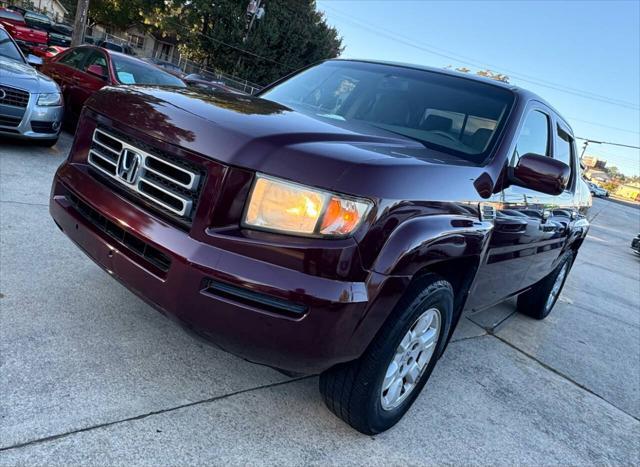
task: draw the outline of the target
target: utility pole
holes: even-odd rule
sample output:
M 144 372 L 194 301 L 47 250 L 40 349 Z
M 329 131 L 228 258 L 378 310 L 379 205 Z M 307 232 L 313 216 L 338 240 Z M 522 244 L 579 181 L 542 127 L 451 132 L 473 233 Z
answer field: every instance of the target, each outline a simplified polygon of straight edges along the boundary
M 250 3 L 247 12 L 248 16 L 250 13 L 251 18 L 247 26 L 245 35 L 243 39 L 243 44 L 247 41 L 251 30 L 256 19 L 260 19 L 264 13 L 264 9 L 261 10 L 261 6 L 262 0 L 255 0 L 255 3 Z
M 256 19 L 261 20 L 265 13 L 265 9 L 262 5 L 263 0 L 250 0 L 249 4 L 247 7 L 246 14 L 245 27 L 246 31 L 244 36 L 242 40 L 243 43 L 246 43 L 249 37 L 249 35 L 254 24 Z M 242 61 L 242 55 L 240 55 L 237 60 L 234 69 L 234 73 L 239 68 Z
M 84 42 L 85 28 L 87 21 L 88 12 L 89 6 L 89 0 L 77 0 L 76 15 L 75 15 L 73 35 L 72 38 L 71 47 L 79 46 Z
M 582 161 L 589 143 L 600 144 L 602 144 L 602 142 L 593 140 L 585 139 L 583 144 L 583 148 L 580 156 L 580 160 Z

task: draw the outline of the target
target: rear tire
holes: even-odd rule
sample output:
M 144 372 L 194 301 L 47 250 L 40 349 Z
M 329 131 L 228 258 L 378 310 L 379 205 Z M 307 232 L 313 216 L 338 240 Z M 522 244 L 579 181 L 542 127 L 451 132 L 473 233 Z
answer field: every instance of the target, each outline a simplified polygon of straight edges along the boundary
M 320 391 L 327 406 L 332 412 L 361 433 L 371 435 L 387 430 L 397 423 L 408 410 L 421 392 L 446 344 L 453 315 L 453 290 L 449 283 L 434 275 L 427 275 L 417 280 L 405 294 L 365 352 L 359 359 L 329 369 L 320 376 Z
M 530 290 L 518 296 L 517 303 L 518 311 L 535 319 L 541 320 L 545 318 L 550 314 L 562 291 L 565 282 L 574 261 L 574 255 L 573 251 L 569 251 L 564 254 L 556 268 L 547 276 L 534 285 Z

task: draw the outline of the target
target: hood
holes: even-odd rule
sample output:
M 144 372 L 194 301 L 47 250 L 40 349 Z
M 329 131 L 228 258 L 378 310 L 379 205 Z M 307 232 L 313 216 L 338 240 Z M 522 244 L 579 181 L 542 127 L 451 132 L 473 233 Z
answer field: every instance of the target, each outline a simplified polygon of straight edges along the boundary
M 183 89 L 134 86 L 105 87 L 85 104 L 96 112 L 152 137 L 187 149 L 223 163 L 343 193 L 389 199 L 422 199 L 428 184 L 430 200 L 447 199 L 451 196 L 450 172 L 455 172 L 470 190 L 468 195 L 478 197 L 469 179 L 475 180 L 483 170 L 450 155 L 427 148 L 418 142 L 365 124 L 359 125 L 303 114 L 274 102 L 250 96 L 219 93 L 208 93 L 187 88 Z M 398 176 L 407 183 L 397 184 Z
M 23 89 L 32 93 L 46 93 L 59 92 L 58 85 L 50 78 L 39 72 L 29 64 L 23 63 L 0 56 L 0 84 L 12 87 Z

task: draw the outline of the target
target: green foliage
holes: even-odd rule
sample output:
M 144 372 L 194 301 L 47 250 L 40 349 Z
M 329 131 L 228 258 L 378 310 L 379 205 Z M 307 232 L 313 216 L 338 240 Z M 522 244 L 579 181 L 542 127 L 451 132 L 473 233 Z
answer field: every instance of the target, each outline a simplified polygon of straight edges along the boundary
M 146 12 L 151 7 L 150 2 L 143 0 L 90 0 L 89 9 L 89 16 L 93 22 L 103 25 L 111 26 L 117 28 L 126 28 L 131 26 L 143 24 Z
M 246 41 L 246 11 L 248 0 L 91 0 L 90 13 L 91 20 L 101 24 L 122 28 L 135 25 L 144 25 L 147 29 L 163 35 L 177 37 L 181 55 L 197 62 L 260 84 L 266 84 L 294 70 L 321 60 L 338 56 L 342 50 L 342 43 L 337 31 L 326 24 L 324 16 L 316 10 L 315 0 L 263 0 L 265 14 L 260 20 L 256 19 Z

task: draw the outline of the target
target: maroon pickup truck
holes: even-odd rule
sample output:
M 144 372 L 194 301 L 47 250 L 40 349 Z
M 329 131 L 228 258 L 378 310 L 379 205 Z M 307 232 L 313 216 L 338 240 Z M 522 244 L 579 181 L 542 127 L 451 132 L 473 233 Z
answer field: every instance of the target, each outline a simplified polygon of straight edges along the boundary
M 331 59 L 275 83 L 256 96 L 203 93 L 197 90 L 137 86 L 104 88 L 86 102 L 69 159 L 56 171 L 49 208 L 57 225 L 96 263 L 156 308 L 241 357 L 295 374 L 320 373 L 320 390 L 330 410 L 362 433 L 378 433 L 394 425 L 414 402 L 444 350 L 463 312 L 473 313 L 516 295 L 519 311 L 540 320 L 551 312 L 589 227 L 585 214 L 592 201 L 581 176 L 572 129 L 552 107 L 530 92 L 505 84 L 452 72 L 409 65 Z
M 29 27 L 25 22 L 24 18 L 19 12 L 5 8 L 0 8 L 0 22 L 22 50 L 26 53 L 31 53 L 35 47 L 46 47 L 48 43 L 48 36 L 47 32 Z

